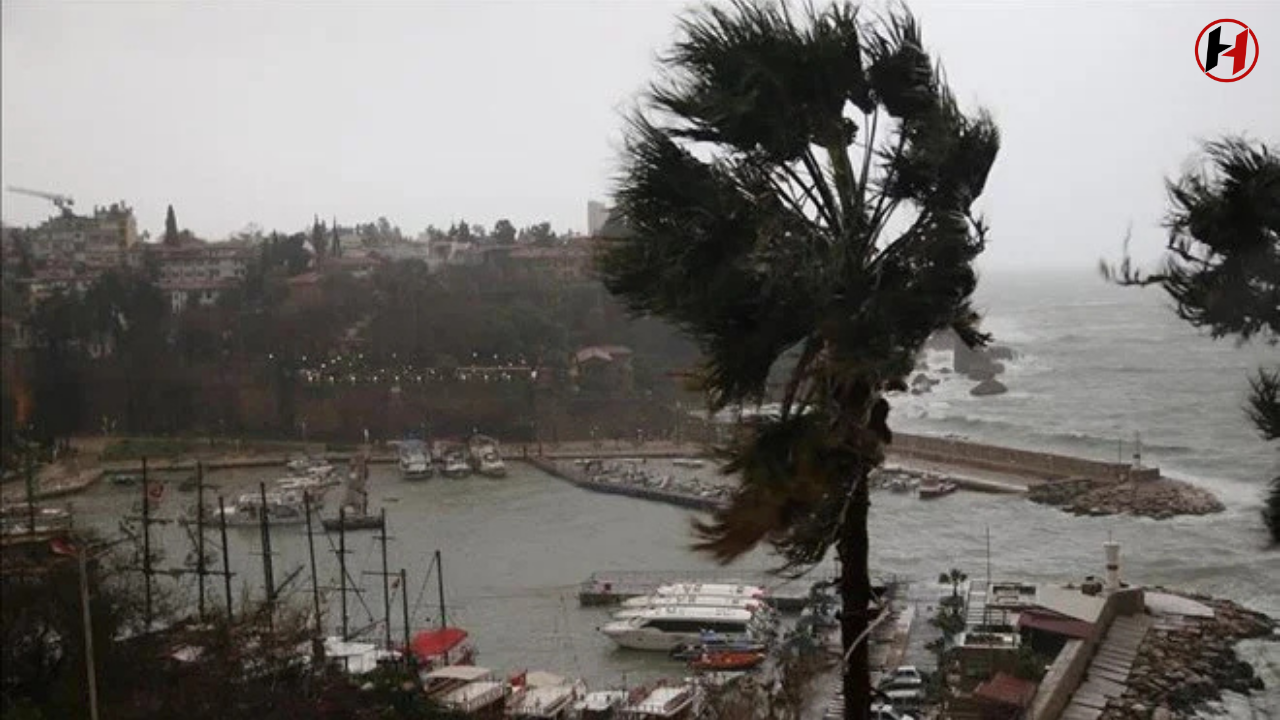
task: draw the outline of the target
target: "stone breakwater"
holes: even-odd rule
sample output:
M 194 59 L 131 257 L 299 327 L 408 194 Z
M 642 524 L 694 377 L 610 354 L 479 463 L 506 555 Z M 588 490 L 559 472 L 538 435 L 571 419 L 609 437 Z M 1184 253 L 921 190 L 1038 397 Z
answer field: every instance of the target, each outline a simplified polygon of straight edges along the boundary
M 597 459 L 572 461 L 530 457 L 523 460 L 552 475 L 591 491 L 632 497 L 675 505 L 692 509 L 709 511 L 721 508 L 727 504 L 731 491 L 729 487 L 701 482 L 695 478 L 686 478 L 650 471 L 634 460 L 605 460 Z
M 1183 594 L 1213 608 L 1214 618 L 1188 619 L 1179 627 L 1155 627 L 1146 637 L 1139 649 L 1124 694 L 1108 703 L 1099 720 L 1169 720 L 1193 716 L 1213 703 L 1221 700 L 1224 690 L 1248 695 L 1252 692 L 1276 692 L 1277 688 L 1265 688 L 1252 667 L 1237 656 L 1234 646 L 1243 639 L 1275 636 L 1277 624 L 1274 619 L 1227 601 L 1197 595 Z
M 1049 482 L 1029 488 L 1028 498 L 1034 502 L 1053 506 L 1077 515 L 1106 515 L 1127 514 L 1158 519 L 1166 519 L 1181 515 L 1203 515 L 1221 512 L 1225 507 L 1210 492 L 1185 482 L 1166 478 L 1156 480 L 1116 481 L 1077 479 Z

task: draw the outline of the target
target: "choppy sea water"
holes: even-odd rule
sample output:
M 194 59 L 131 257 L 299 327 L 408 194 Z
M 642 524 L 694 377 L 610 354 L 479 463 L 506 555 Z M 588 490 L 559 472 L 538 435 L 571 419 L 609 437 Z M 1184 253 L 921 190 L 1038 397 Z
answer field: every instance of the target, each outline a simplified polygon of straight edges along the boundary
M 1280 616 L 1280 554 L 1266 551 L 1258 512 L 1265 480 L 1280 471 L 1276 451 L 1259 441 L 1241 414 L 1247 371 L 1280 355 L 1274 348 L 1236 346 L 1198 336 L 1175 318 L 1154 291 L 1116 290 L 1087 275 L 1072 278 L 984 278 L 980 293 L 990 330 L 1020 353 L 1003 377 L 1011 392 L 991 399 L 968 396 L 969 381 L 931 372 L 945 380 L 930 395 L 899 397 L 892 420 L 897 428 L 1108 458 L 1132 453 L 1134 432 L 1142 432 L 1143 461 L 1216 491 L 1229 508 L 1220 515 L 1159 521 L 1123 517 L 1077 518 L 1013 497 L 961 492 L 930 503 L 886 492 L 873 496 L 872 555 L 874 567 L 929 583 L 948 568 L 959 567 L 976 577 L 1013 578 L 1059 582 L 1103 573 L 1102 543 L 1111 537 L 1122 544 L 1123 575 L 1132 582 L 1204 591 Z M 390 520 L 389 567 L 408 569 L 413 626 L 425 626 L 439 615 L 433 580 L 423 585 L 432 550 L 443 550 L 449 622 L 470 630 L 480 650 L 480 663 L 508 673 L 530 668 L 581 676 L 598 685 L 681 674 L 681 666 L 656 655 L 617 649 L 594 629 L 609 618 L 606 610 L 577 607 L 577 585 L 595 571 L 713 568 L 712 562 L 690 551 L 689 510 L 588 492 L 513 462 L 509 478 L 403 482 L 392 467 L 374 467 L 370 485 L 373 507 L 386 507 Z M 351 573 L 366 587 L 362 599 L 350 598 L 351 627 L 367 626 L 382 615 L 380 565 L 371 532 L 349 536 Z M 110 531 L 137 493 L 103 484 L 71 502 L 88 523 Z M 231 562 L 238 586 L 261 589 L 260 541 L 256 529 L 231 530 Z M 305 534 L 295 525 L 273 533 L 277 580 L 306 564 Z M 228 496 L 284 473 L 274 470 L 213 472 L 209 478 Z M 335 538 L 317 538 L 321 585 L 336 586 Z M 180 530 L 158 529 L 170 565 L 181 564 L 189 546 Z M 285 593 L 296 602 L 310 603 L 305 571 Z M 762 550 L 741 561 L 744 568 L 768 568 L 774 560 Z M 1254 653 L 1271 668 L 1280 665 L 1272 642 Z M 160 514 L 170 514 L 192 496 L 170 493 Z M 329 592 L 329 626 L 337 626 L 338 600 Z M 393 629 L 398 638 L 400 590 L 394 590 Z M 948 352 L 929 357 L 933 369 L 949 362 Z M 190 593 L 194 582 L 188 577 L 177 588 Z M 1249 704 L 1228 706 L 1234 716 Z

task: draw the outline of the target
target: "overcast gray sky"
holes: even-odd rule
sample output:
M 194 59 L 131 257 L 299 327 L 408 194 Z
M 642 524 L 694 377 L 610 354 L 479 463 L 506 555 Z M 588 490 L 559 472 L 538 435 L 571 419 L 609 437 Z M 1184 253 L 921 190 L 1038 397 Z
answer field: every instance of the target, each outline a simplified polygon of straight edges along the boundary
M 558 227 L 585 228 L 585 201 L 606 196 L 615 164 L 623 109 L 654 74 L 654 55 L 668 44 L 684 2 L 274 2 L 270 3 L 50 2 L 4 0 L 2 23 L 2 183 L 68 193 L 81 209 L 122 199 L 136 207 L 142 229 L 161 229 L 166 204 L 173 203 L 181 223 L 203 237 L 219 239 L 253 221 L 267 229 L 298 230 L 316 214 L 349 223 L 386 216 L 411 234 L 461 218 L 490 225 L 503 216 L 522 226 L 545 218 Z M 995 233 L 983 265 L 1092 266 L 1101 255 L 1115 256 L 1130 224 L 1137 254 L 1151 257 L 1161 244 L 1162 178 L 1177 171 L 1198 139 L 1238 131 L 1276 143 L 1280 124 L 1280 3 L 1078 3 L 912 2 L 931 50 L 941 58 L 961 102 L 991 109 L 1005 140 L 983 204 Z M 1237 18 L 1253 27 L 1263 51 L 1253 72 L 1240 83 L 1218 83 L 1201 76 L 1193 45 L 1202 27 L 1218 18 Z M 53 209 L 44 200 L 3 194 L 4 221 L 35 224 Z

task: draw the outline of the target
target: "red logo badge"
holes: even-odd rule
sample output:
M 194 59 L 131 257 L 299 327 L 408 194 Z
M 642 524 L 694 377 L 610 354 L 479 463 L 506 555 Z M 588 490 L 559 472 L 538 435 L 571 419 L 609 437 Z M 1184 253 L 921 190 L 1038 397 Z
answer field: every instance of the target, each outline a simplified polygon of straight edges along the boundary
M 1232 19 L 1219 19 L 1210 23 L 1203 28 L 1196 40 L 1196 59 L 1203 73 L 1211 79 L 1221 82 L 1235 82 L 1247 76 L 1256 64 L 1259 53 L 1257 37 L 1250 28 L 1240 21 Z

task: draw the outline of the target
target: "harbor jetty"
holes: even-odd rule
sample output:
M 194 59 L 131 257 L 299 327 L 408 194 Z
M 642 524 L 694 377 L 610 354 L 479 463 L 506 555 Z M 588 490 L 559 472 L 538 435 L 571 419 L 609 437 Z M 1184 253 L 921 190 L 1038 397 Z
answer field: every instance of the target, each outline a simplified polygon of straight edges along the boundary
M 709 511 L 724 507 L 731 491 L 727 486 L 702 483 L 694 479 L 648 472 L 638 460 L 565 459 L 557 460 L 544 457 L 530 457 L 523 460 L 549 474 L 591 491 L 621 495 L 670 504 L 691 509 Z

